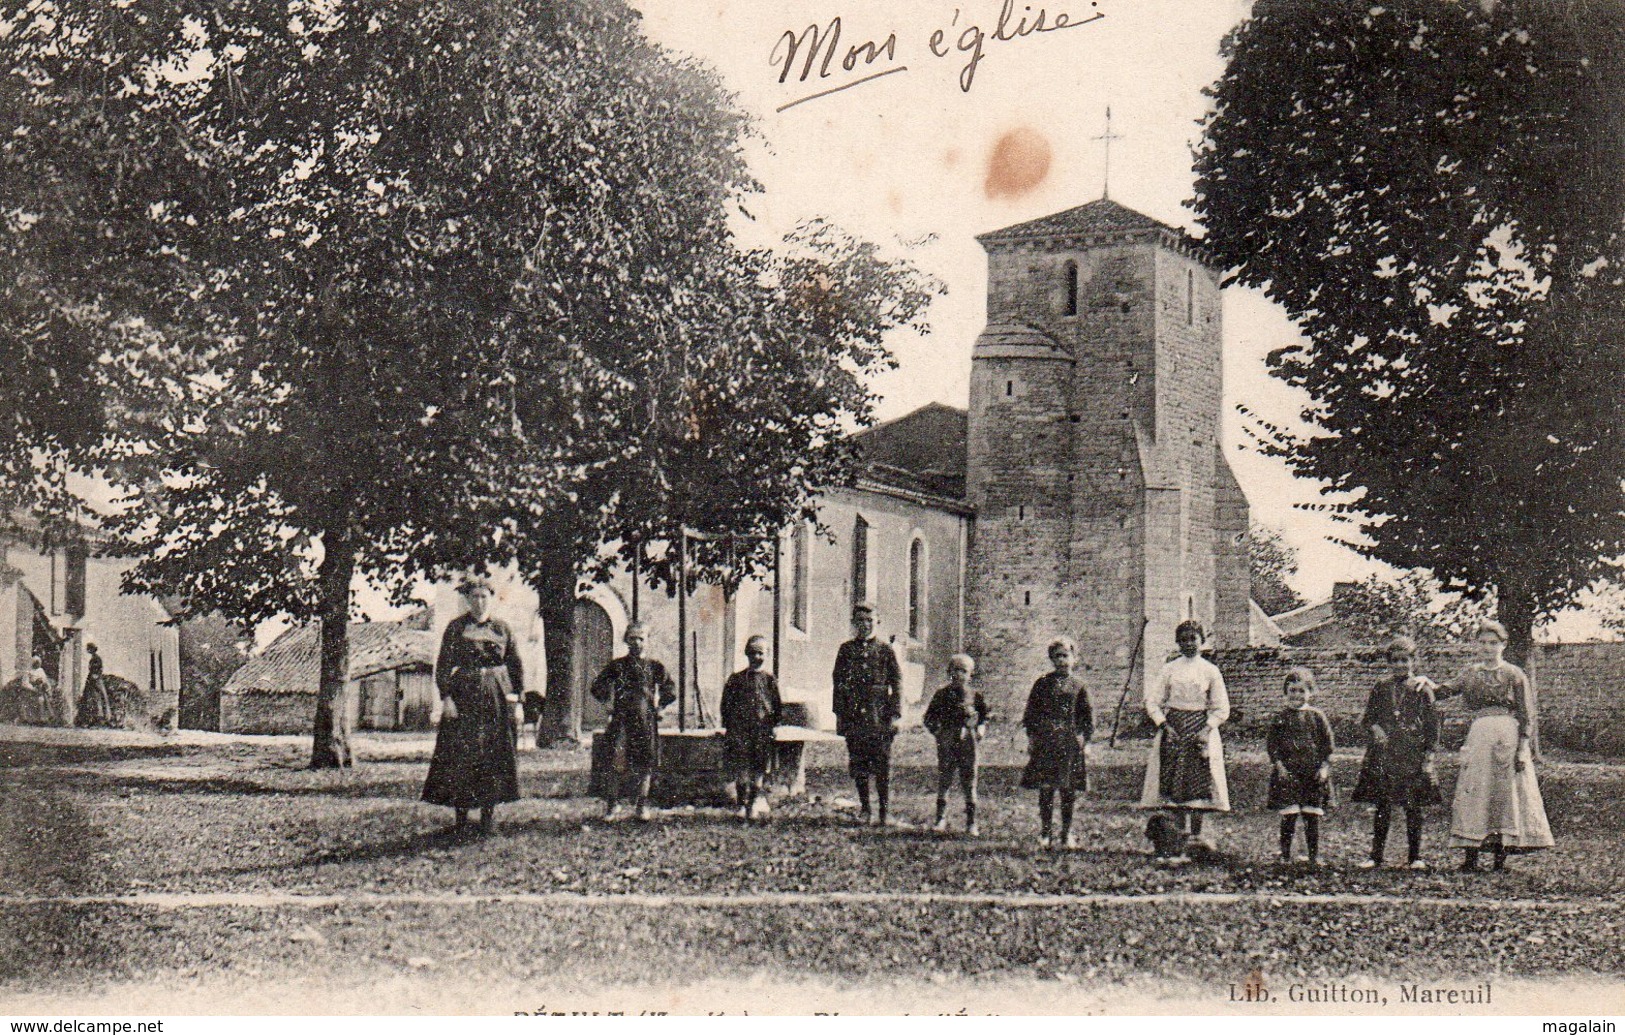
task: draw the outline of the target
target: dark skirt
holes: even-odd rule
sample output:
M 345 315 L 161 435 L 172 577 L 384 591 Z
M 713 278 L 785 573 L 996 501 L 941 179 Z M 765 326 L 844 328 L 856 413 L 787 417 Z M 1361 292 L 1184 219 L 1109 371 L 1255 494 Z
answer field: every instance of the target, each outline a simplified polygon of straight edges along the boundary
M 1391 747 L 1372 746 L 1367 753 L 1352 795 L 1354 802 L 1397 805 L 1403 808 L 1419 808 L 1441 803 L 1443 798 L 1435 775 L 1427 771 L 1419 757 L 1393 751 Z
M 512 708 L 506 700 L 508 678 L 505 669 L 482 669 L 457 677 L 462 684 L 452 695 L 458 710 L 457 719 L 441 719 L 428 775 L 422 794 L 423 802 L 461 809 L 482 808 L 519 799 L 517 768 L 517 731 Z
M 758 726 L 727 731 L 724 740 L 725 765 L 730 773 L 747 773 L 755 775 L 766 775 L 773 771 L 776 754 L 776 745 L 773 726 Z
M 889 776 L 891 751 L 894 733 L 887 727 L 851 728 L 845 735 L 849 759 L 849 773 L 853 778 L 862 779 L 873 776 Z
M 1284 778 L 1272 767 L 1269 783 L 1267 807 L 1274 810 L 1322 812 L 1334 804 L 1335 794 L 1331 781 L 1318 778 L 1318 767 L 1295 772 L 1290 769 Z
M 1086 789 L 1086 758 L 1077 734 L 1070 728 L 1037 732 L 1030 735 L 1030 756 L 1019 785 L 1025 789 L 1053 789 L 1073 791 Z
M 1162 800 L 1175 804 L 1211 801 L 1214 794 L 1210 759 L 1202 754 L 1207 732 L 1207 713 L 1201 710 L 1167 710 L 1159 748 L 1158 790 Z

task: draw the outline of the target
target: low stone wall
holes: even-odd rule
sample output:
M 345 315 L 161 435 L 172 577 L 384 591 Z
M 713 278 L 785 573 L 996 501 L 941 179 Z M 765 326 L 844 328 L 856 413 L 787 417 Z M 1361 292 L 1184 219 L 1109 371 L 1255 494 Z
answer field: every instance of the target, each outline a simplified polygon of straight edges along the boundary
M 255 691 L 248 693 L 221 694 L 220 703 L 220 732 L 243 734 L 307 734 L 311 732 L 315 713 L 316 700 L 311 694 Z
M 1363 744 L 1365 734 L 1357 727 L 1369 690 L 1388 670 L 1381 645 L 1327 648 L 1281 647 L 1236 649 L 1217 652 L 1213 659 L 1224 673 L 1231 697 L 1235 729 L 1258 732 L 1282 705 L 1281 690 L 1287 670 L 1302 664 L 1314 673 L 1320 691 L 1315 703 L 1327 714 L 1341 743 Z M 1530 668 L 1535 687 L 1542 745 L 1625 757 L 1625 643 L 1537 644 Z M 1417 671 L 1443 681 L 1460 672 L 1476 656 L 1470 645 L 1425 648 Z M 1442 708 L 1445 747 L 1458 746 L 1468 720 L 1459 704 L 1446 701 Z

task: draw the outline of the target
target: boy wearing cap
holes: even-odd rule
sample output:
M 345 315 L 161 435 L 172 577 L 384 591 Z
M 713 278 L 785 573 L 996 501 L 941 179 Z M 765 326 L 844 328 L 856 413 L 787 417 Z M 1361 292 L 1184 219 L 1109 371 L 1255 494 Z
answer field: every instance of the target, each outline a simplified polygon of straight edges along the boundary
M 659 749 L 658 724 L 660 710 L 676 700 L 675 684 L 661 662 L 643 657 L 647 628 L 637 623 L 628 626 L 623 638 L 628 653 L 610 662 L 589 688 L 594 698 L 610 706 L 610 718 L 604 733 L 613 745 L 612 773 L 604 782 L 607 821 L 614 822 L 622 818 L 618 801 L 623 782 L 635 785 L 638 818 L 646 822 L 654 817 L 648 801 L 654 771 L 658 765 Z
M 888 817 L 891 744 L 901 723 L 901 671 L 892 648 L 874 637 L 874 608 L 870 603 L 855 604 L 852 616 L 853 638 L 840 646 L 833 672 L 833 707 L 837 722 L 837 733 L 846 739 L 849 755 L 849 772 L 856 784 L 863 823 L 885 826 Z M 871 782 L 879 816 L 871 810 Z

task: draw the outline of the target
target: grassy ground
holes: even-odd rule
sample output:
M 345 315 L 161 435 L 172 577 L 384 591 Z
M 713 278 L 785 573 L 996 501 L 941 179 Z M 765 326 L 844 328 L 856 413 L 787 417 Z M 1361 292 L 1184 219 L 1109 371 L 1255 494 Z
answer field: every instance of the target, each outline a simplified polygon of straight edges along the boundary
M 298 741 L 170 743 L 80 735 L 0 741 L 0 968 L 0 1007 L 94 1001 L 112 989 L 181 1003 L 220 987 L 304 988 L 298 1008 L 338 1009 L 364 1002 L 388 1010 L 436 988 L 466 1009 L 523 1010 L 528 992 L 580 1002 L 592 992 L 737 981 L 738 989 L 776 989 L 787 979 L 853 994 L 895 984 L 929 1003 L 947 1003 L 947 989 L 1009 987 L 1016 981 L 1112 1005 L 1104 990 L 1184 989 L 1220 1002 L 1229 984 L 1259 973 L 1284 982 L 1348 978 L 1617 982 L 1625 909 L 1622 765 L 1551 758 L 1539 770 L 1558 849 L 1514 860 L 1504 875 L 1450 873 L 1443 808 L 1429 816 L 1428 851 L 1438 872 L 1356 871 L 1370 831 L 1364 808 L 1337 809 L 1323 837 L 1329 866 L 1318 873 L 1273 865 L 1275 817 L 1261 810 L 1266 765 L 1256 749 L 1233 747 L 1230 768 L 1236 812 L 1217 821 L 1218 859 L 1175 872 L 1150 866 L 1135 809 L 1143 746 L 1096 754 L 1094 793 L 1080 806 L 1081 852 L 1040 851 L 1032 793 L 1016 790 L 1022 751 L 1008 730 L 990 740 L 982 779 L 982 840 L 934 837 L 916 828 L 878 832 L 852 827 L 841 801 L 849 792 L 840 745 L 814 745 L 806 801 L 781 803 L 771 827 L 743 827 L 719 810 L 671 810 L 652 826 L 598 824 L 599 806 L 584 798 L 584 753 L 523 753 L 523 801 L 505 809 L 499 837 L 463 844 L 444 836 L 449 813 L 415 802 L 426 767 L 425 745 L 395 740 L 352 774 L 310 773 Z M 898 743 L 897 813 L 918 826 L 930 818 L 934 777 L 924 736 L 908 733 Z M 510 987 L 505 999 L 458 1000 L 468 987 Z M 1338 784 L 1351 787 L 1358 757 L 1336 759 Z M 161 895 L 233 894 L 210 905 Z M 578 896 L 677 895 L 673 902 Z M 747 893 L 786 893 L 735 905 L 726 898 Z M 1403 854 L 1402 822 L 1391 837 L 1390 859 Z M 338 897 L 313 903 L 286 899 L 289 893 Z M 1025 999 L 1028 1010 L 1060 999 Z

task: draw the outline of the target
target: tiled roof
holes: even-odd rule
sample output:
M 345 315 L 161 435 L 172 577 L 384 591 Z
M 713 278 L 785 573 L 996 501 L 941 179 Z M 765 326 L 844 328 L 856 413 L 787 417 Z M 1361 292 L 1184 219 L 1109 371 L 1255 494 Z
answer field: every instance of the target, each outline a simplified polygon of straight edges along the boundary
M 865 464 L 864 474 L 875 481 L 901 489 L 958 500 L 964 500 L 967 447 L 967 415 L 965 411 L 939 403 L 931 403 L 897 419 L 876 426 L 854 436 Z
M 1335 620 L 1334 600 L 1328 599 L 1271 616 L 1283 635 L 1288 638 L 1306 633 L 1324 626 Z
M 1158 231 L 1179 232 L 1165 224 L 1107 199 L 1099 199 L 1089 203 L 1046 216 L 980 235 L 978 241 L 992 241 L 1035 237 L 1074 236 L 1142 231 Z
M 228 694 L 264 692 L 316 694 L 318 688 L 320 664 L 318 626 L 313 624 L 289 630 L 241 667 L 228 681 L 221 692 Z M 349 630 L 350 674 L 353 681 L 376 673 L 411 667 L 432 667 L 436 658 L 432 632 L 427 627 L 427 612 L 419 612 L 399 621 L 351 623 Z

